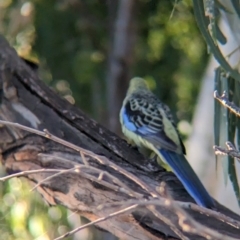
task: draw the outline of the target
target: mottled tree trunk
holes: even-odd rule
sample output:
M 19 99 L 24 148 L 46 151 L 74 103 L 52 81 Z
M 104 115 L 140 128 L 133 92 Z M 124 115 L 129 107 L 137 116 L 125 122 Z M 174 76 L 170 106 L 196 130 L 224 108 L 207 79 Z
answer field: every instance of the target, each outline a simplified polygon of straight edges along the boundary
M 127 87 L 130 76 L 130 69 L 132 65 L 134 57 L 134 46 L 136 35 L 135 16 L 137 4 L 137 0 L 118 0 L 119 3 L 117 11 L 117 15 L 113 29 L 113 40 L 109 55 L 109 61 L 107 75 L 107 95 L 108 117 L 108 121 L 107 125 L 109 129 L 116 133 L 120 133 L 119 117 L 119 113 L 120 109 Z

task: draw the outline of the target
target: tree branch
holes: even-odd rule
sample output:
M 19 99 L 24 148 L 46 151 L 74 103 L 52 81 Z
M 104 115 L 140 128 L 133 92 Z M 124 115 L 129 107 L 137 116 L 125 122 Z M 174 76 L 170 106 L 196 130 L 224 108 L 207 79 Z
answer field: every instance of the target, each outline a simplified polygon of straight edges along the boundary
M 204 238 L 200 232 L 187 232 L 182 229 L 178 212 L 174 207 L 170 207 L 166 204 L 168 196 L 160 190 L 161 183 L 165 182 L 173 203 L 188 206 L 184 209 L 190 218 L 214 232 L 218 231 L 221 235 L 233 238 L 238 238 L 240 234 L 240 229 L 223 221 L 219 216 L 224 216 L 234 222 L 240 221 L 239 216 L 217 203 L 217 210 L 216 215 L 201 214 L 214 211 L 196 206 L 174 174 L 165 172 L 154 160 L 144 159 L 142 155 L 132 148 L 124 141 L 88 117 L 80 110 L 60 97 L 39 80 L 36 72 L 17 56 L 16 52 L 9 46 L 5 39 L 0 37 L 0 119 L 2 119 L 0 130 L 0 147 L 2 156 L 1 160 L 9 174 L 18 174 L 22 175 L 31 182 L 37 185 L 36 189 L 50 205 L 62 205 L 78 213 L 92 221 L 105 218 L 104 221 L 95 222 L 96 227 L 103 229 L 122 239 L 137 240 L 178 239 L 182 238 L 198 240 Z M 108 219 L 109 214 L 114 213 L 110 207 L 100 207 L 106 204 L 110 205 L 132 201 L 148 202 L 154 200 L 165 204 L 142 205 L 126 213 L 122 213 Z M 119 206 L 115 212 L 124 211 L 125 204 Z M 21 128 L 22 124 L 28 128 Z

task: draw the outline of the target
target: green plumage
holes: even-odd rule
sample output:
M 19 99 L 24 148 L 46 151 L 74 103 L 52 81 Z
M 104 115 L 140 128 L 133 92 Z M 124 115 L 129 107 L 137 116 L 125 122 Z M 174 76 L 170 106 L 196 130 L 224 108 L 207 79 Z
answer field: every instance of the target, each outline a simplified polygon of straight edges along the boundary
M 120 121 L 122 126 L 122 130 L 124 134 L 128 139 L 136 144 L 141 152 L 144 153 L 151 151 L 157 155 L 159 164 L 166 168 L 169 165 L 171 170 L 175 173 L 188 192 L 199 205 L 210 208 L 215 208 L 215 203 L 204 187 L 185 157 L 185 149 L 180 137 L 172 116 L 168 107 L 159 100 L 148 88 L 145 81 L 140 78 L 133 78 L 130 83 L 126 98 L 124 100 L 120 113 Z
M 126 108 L 130 108 L 131 110 L 136 112 L 132 119 L 135 123 L 138 128 L 146 124 L 150 130 L 155 131 L 160 131 L 162 135 L 160 139 L 157 135 L 155 139 L 151 136 L 151 141 L 146 137 L 144 138 L 133 132 L 128 130 L 123 123 L 122 113 L 123 107 L 120 113 L 120 121 L 124 135 L 125 135 L 130 143 L 134 143 L 138 147 L 139 151 L 147 157 L 152 156 L 153 152 L 159 156 L 158 161 L 160 165 L 161 165 L 168 170 L 170 170 L 163 159 L 159 155 L 158 148 L 160 147 L 164 147 L 170 150 L 185 154 L 185 149 L 180 138 L 173 119 L 172 115 L 168 106 L 160 102 L 158 98 L 150 91 L 146 83 L 143 79 L 137 77 L 132 79 L 131 79 L 127 93 L 125 98 L 123 104 Z

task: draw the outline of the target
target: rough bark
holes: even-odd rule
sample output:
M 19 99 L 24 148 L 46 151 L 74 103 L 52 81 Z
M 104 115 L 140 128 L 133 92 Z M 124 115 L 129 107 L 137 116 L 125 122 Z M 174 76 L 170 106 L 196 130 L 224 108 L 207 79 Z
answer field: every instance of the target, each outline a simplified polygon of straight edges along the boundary
M 145 201 L 153 199 L 157 199 L 161 205 L 153 207 L 141 206 L 130 211 L 96 224 L 98 228 L 105 230 L 122 239 L 134 240 L 139 239 L 143 240 L 166 239 L 204 239 L 202 229 L 192 223 L 194 220 L 212 230 L 216 230 L 219 234 L 239 238 L 240 230 L 222 220 L 220 215 L 214 216 L 203 214 L 206 210 L 199 208 L 186 208 L 185 211 L 190 215 L 184 225 L 179 219 L 181 215 L 176 207 L 176 202 L 169 207 L 161 201 L 166 198 L 166 193 L 156 191 L 163 181 L 167 183 L 169 192 L 173 199 L 185 202 L 193 202 L 192 198 L 186 193 L 181 184 L 172 173 L 167 173 L 153 161 L 145 159 L 134 149 L 130 147 L 127 143 L 88 117 L 80 110 L 60 97 L 50 89 L 38 78 L 37 73 L 18 57 L 16 53 L 8 44 L 4 38 L 0 37 L 0 119 L 14 122 L 40 130 L 46 129 L 52 134 L 91 152 L 91 155 L 82 155 L 78 152 L 59 144 L 48 138 L 24 131 L 18 128 L 5 125 L 1 125 L 0 132 L 0 146 L 2 157 L 2 162 L 9 174 L 30 170 L 47 169 L 71 169 L 77 165 L 83 167 L 77 171 L 65 172 L 46 181 L 45 179 L 55 173 L 45 172 L 26 175 L 24 177 L 34 184 L 43 182 L 36 188 L 50 205 L 60 204 L 80 214 L 92 221 L 128 206 L 127 201 L 132 200 Z M 239 225 L 240 217 L 224 207 L 217 203 L 217 210 L 231 218 L 237 220 L 235 225 Z M 186 226 L 192 226 L 190 230 L 196 230 L 194 234 L 182 231 L 182 227 L 189 230 Z M 98 171 L 105 172 L 100 180 Z M 88 165 L 83 164 L 87 161 Z

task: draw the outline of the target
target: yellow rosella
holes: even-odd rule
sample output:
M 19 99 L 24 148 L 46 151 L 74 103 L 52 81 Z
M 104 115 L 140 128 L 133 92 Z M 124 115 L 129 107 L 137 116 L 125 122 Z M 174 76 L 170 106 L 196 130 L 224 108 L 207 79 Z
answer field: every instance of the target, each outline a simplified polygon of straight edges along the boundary
M 153 151 L 160 158 L 163 163 L 168 165 L 176 175 L 190 195 L 191 195 L 198 205 L 209 208 L 215 208 L 215 203 L 204 187 L 185 157 L 185 148 L 180 137 L 169 108 L 158 99 L 148 88 L 144 79 L 136 77 L 131 80 L 129 87 L 120 112 L 120 121 L 124 135 L 131 141 L 135 143 L 142 152 L 147 149 Z M 161 162 L 158 163 L 162 165 Z

